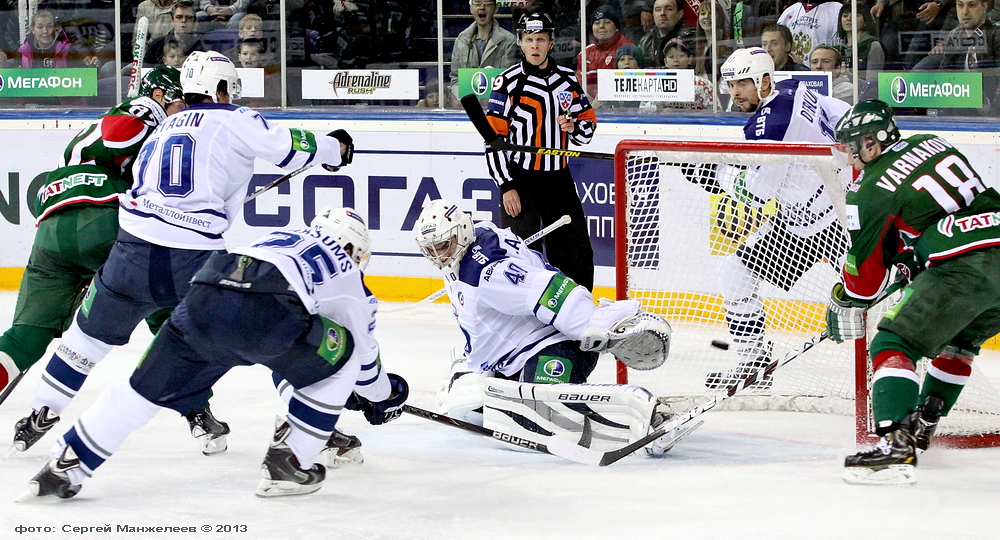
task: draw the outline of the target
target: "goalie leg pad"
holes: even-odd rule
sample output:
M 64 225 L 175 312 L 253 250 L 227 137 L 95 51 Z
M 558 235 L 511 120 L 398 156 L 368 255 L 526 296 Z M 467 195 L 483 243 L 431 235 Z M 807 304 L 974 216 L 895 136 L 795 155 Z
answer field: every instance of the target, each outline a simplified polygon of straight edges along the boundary
M 619 448 L 649 433 L 650 423 L 657 401 L 651 393 L 641 387 L 626 385 L 558 384 L 531 384 L 492 378 L 485 386 L 484 427 L 513 436 L 537 440 L 539 435 L 559 437 L 588 448 L 605 451 Z
M 475 373 L 466 365 L 464 355 L 453 358 L 451 368 L 436 397 L 436 408 L 438 412 L 447 416 L 479 425 L 483 424 L 482 410 L 484 400 L 483 383 L 492 377 L 493 373 Z

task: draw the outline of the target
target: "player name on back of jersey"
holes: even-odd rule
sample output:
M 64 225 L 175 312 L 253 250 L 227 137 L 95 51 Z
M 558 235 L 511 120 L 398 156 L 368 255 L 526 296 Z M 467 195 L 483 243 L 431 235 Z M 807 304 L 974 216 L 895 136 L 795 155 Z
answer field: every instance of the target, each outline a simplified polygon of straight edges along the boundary
M 937 154 L 954 148 L 949 142 L 939 137 L 934 137 L 921 142 L 910 150 L 899 154 L 898 158 L 885 168 L 884 172 L 876 183 L 877 186 L 891 192 L 895 192 L 897 187 L 907 181 L 907 175 L 927 160 Z M 905 139 L 889 149 L 890 152 L 901 152 L 910 145 Z
M 185 111 L 171 116 L 166 122 L 162 123 L 155 129 L 154 133 L 175 128 L 186 127 L 199 127 L 204 116 L 204 113 L 193 111 Z

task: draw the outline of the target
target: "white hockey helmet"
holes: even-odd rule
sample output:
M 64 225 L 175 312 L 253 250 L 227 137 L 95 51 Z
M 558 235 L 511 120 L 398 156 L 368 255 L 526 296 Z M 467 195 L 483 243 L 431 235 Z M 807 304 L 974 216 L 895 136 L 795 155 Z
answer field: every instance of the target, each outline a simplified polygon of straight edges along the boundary
M 759 47 L 750 47 L 734 51 L 726 60 L 721 67 L 722 80 L 726 82 L 737 81 L 748 78 L 752 80 L 758 91 L 758 96 L 763 99 L 760 93 L 762 81 L 765 74 L 771 79 L 773 89 L 774 69 L 774 63 L 767 51 Z
M 352 208 L 329 205 L 320 210 L 311 223 L 312 228 L 318 232 L 335 240 L 346 250 L 350 245 L 352 259 L 360 269 L 364 270 L 368 263 L 370 254 L 370 239 L 368 229 L 363 219 Z
M 416 240 L 422 254 L 436 266 L 442 269 L 460 260 L 475 239 L 474 225 L 471 216 L 455 205 L 441 198 L 430 202 L 422 211 L 416 223 Z
M 181 85 L 184 93 L 204 95 L 215 98 L 219 82 L 226 81 L 226 90 L 232 100 L 241 99 L 241 83 L 234 64 L 226 56 L 214 51 L 195 51 L 188 56 L 181 67 Z

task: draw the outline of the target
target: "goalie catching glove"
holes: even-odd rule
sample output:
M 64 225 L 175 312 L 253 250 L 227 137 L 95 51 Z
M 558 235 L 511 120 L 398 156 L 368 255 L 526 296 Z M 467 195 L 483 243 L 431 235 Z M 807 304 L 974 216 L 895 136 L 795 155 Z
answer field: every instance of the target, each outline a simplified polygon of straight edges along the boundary
M 380 425 L 397 418 L 403 413 L 403 406 L 408 396 L 408 386 L 405 380 L 400 376 L 390 373 L 387 375 L 390 383 L 391 393 L 388 399 L 377 402 L 373 402 L 359 395 L 355 392 L 350 395 L 345 405 L 348 410 L 360 410 L 371 425 Z
M 838 343 L 861 338 L 865 336 L 864 312 L 869 308 L 869 303 L 850 296 L 842 283 L 836 283 L 833 288 L 831 294 L 831 300 L 826 314 L 827 326 L 827 332 L 830 338 Z
M 584 331 L 579 348 L 583 351 L 606 352 L 610 353 L 627 366 L 639 370 L 650 370 L 661 366 L 665 361 L 669 353 L 670 338 L 672 331 L 670 324 L 663 318 L 657 315 L 639 310 L 639 303 L 634 300 L 615 302 L 602 298 L 591 319 L 591 326 Z M 617 319 L 613 324 L 607 324 L 608 315 L 616 314 L 620 316 L 620 308 L 626 307 L 634 313 Z

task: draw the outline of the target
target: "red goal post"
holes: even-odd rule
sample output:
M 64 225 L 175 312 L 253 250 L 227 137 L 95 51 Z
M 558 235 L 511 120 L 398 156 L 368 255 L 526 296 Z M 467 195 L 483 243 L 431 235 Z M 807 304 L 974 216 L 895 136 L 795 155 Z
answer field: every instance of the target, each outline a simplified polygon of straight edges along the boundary
M 788 143 L 645 140 L 621 140 L 615 151 L 615 225 L 616 297 L 637 298 L 645 308 L 667 317 L 675 329 L 667 365 L 650 372 L 630 371 L 619 362 L 616 382 L 640 384 L 681 410 L 691 408 L 719 390 L 706 388 L 706 374 L 723 372 L 742 361 L 736 346 L 726 351 L 709 346 L 711 341 L 734 341 L 729 330 L 743 311 L 766 314 L 752 323 L 763 325 L 768 354 L 779 358 L 825 328 L 825 308 L 831 287 L 838 280 L 844 247 L 836 239 L 820 244 L 816 256 L 795 255 L 803 249 L 791 233 L 788 244 L 761 242 L 784 222 L 803 229 L 799 236 L 821 238 L 817 230 L 843 223 L 845 189 L 851 178 L 845 162 L 829 145 Z M 768 387 L 750 388 L 729 400 L 731 408 L 746 410 L 794 410 L 854 415 L 858 443 L 874 438 L 868 397 L 871 379 L 866 338 L 838 345 L 829 340 L 777 371 Z M 957 447 L 1000 446 L 1000 393 L 975 367 L 973 377 L 951 415 L 942 421 L 935 444 Z M 749 241 L 764 246 L 757 255 L 774 267 L 806 267 L 796 279 L 751 280 L 732 269 L 736 250 Z M 793 189 L 777 187 L 766 202 L 745 187 L 755 183 L 808 191 L 823 184 L 837 218 L 815 223 L 793 219 L 805 198 Z M 885 306 L 871 312 L 870 338 Z M 733 275 L 745 291 L 732 285 Z M 927 366 L 922 362 L 917 371 L 922 375 Z

